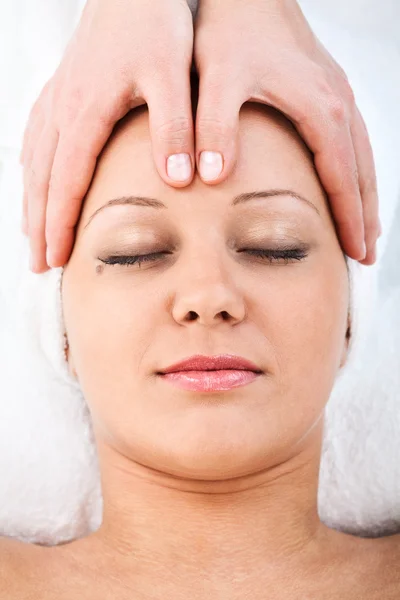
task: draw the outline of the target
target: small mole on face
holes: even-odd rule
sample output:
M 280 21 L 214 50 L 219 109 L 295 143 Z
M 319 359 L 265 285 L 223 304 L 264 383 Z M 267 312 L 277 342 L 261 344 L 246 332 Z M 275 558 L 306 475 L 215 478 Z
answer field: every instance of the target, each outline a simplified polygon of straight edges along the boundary
M 96 266 L 96 273 L 100 275 L 101 274 L 102 274 L 104 270 L 104 266 L 105 266 L 104 264 L 100 264 Z

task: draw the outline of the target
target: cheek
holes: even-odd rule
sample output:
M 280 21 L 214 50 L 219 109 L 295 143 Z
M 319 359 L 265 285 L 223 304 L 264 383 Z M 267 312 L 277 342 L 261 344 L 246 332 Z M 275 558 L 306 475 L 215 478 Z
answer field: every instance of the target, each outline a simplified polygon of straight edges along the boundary
M 63 288 L 64 315 L 72 356 L 82 390 L 87 400 L 96 399 L 96 404 L 115 395 L 117 389 L 131 391 L 138 380 L 136 376 L 146 355 L 146 351 L 151 345 L 152 338 L 155 334 L 157 315 L 160 309 L 153 308 L 145 289 L 133 289 L 131 282 L 122 283 L 122 279 L 115 285 L 101 277 L 82 276 L 73 274 L 70 278 L 65 276 Z
M 348 302 L 348 283 L 346 267 L 340 261 L 336 267 L 326 268 L 322 264 L 298 271 L 298 276 L 282 277 L 265 309 L 264 331 L 273 347 L 276 360 L 277 375 L 279 388 L 283 395 L 297 400 L 302 397 L 307 401 L 328 401 L 339 367 L 344 345 L 347 326 Z

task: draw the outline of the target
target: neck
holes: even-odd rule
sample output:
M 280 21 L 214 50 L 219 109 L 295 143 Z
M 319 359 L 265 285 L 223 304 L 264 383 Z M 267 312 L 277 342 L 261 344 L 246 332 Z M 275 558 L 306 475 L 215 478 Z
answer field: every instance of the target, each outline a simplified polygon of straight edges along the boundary
M 150 581 L 156 576 L 167 575 L 188 588 L 199 581 L 199 572 L 204 579 L 222 582 L 231 578 L 233 573 L 246 573 L 246 577 L 253 577 L 262 567 L 264 574 L 269 567 L 272 572 L 295 564 L 322 535 L 326 528 L 319 519 L 317 506 L 318 484 L 323 424 L 322 419 L 290 458 L 264 471 L 225 481 L 205 481 L 182 479 L 143 466 L 128 459 L 105 444 L 98 442 L 104 504 L 102 525 L 95 535 L 129 568 L 140 565 L 140 574 L 146 572 Z

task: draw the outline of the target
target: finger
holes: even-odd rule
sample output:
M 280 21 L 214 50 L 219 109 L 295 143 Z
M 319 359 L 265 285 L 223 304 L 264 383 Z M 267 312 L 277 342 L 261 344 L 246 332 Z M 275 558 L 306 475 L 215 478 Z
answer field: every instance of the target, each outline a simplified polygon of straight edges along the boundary
M 364 235 L 363 213 L 356 159 L 350 128 L 350 110 L 346 102 L 334 92 L 325 80 L 325 74 L 318 69 L 315 74 L 298 74 L 296 81 L 307 78 L 314 82 L 313 87 L 297 86 L 290 88 L 290 83 L 295 83 L 292 78 L 282 79 L 284 72 L 275 79 L 268 79 L 268 84 L 271 89 L 263 91 L 263 101 L 275 107 L 289 118 L 314 155 L 314 162 L 321 182 L 328 196 L 335 221 L 337 232 L 343 249 L 349 257 L 358 260 L 364 259 L 366 254 Z M 285 94 L 280 93 L 286 81 Z
M 303 104 L 306 108 L 301 119 L 294 120 L 294 124 L 314 155 L 314 162 L 322 185 L 328 195 L 338 234 L 343 249 L 349 257 L 358 260 L 365 258 L 366 252 L 364 237 L 363 210 L 359 185 L 356 159 L 346 107 L 340 99 L 326 98 L 322 100 L 307 101 Z
M 44 123 L 43 118 L 37 117 L 35 121 L 32 123 L 26 136 L 26 143 L 24 151 L 23 163 L 21 163 L 23 167 L 24 196 L 23 207 L 23 223 L 26 222 L 26 229 L 28 229 L 29 218 L 28 215 L 28 198 L 27 191 L 28 181 L 31 170 L 31 165 L 35 150 L 42 135 Z
M 34 115 L 31 113 L 26 123 L 23 138 L 22 146 L 19 158 L 19 164 L 24 165 L 29 158 L 29 162 L 32 157 L 32 138 L 37 140 L 37 130 L 41 131 L 43 124 L 43 118 L 41 113 L 37 112 Z
M 368 133 L 364 120 L 358 108 L 355 107 L 354 117 L 351 124 L 351 129 L 359 176 L 359 183 L 362 200 L 365 237 L 367 252 L 365 259 L 360 262 L 365 265 L 372 265 L 376 259 L 376 243 L 381 231 L 379 216 L 379 204 L 376 173 L 373 153 Z
M 209 184 L 216 184 L 226 179 L 233 169 L 236 161 L 238 147 L 239 119 L 240 109 L 246 98 L 238 92 L 235 85 L 230 85 L 222 76 L 204 74 L 200 76 L 199 97 L 196 118 L 196 162 L 199 174 L 203 181 Z
M 149 124 L 152 143 L 153 156 L 158 171 L 163 180 L 170 185 L 176 187 L 185 187 L 192 181 L 195 167 L 194 148 L 194 135 L 189 72 L 174 81 L 169 80 L 169 86 L 168 90 L 153 88 L 145 95 L 149 110 Z
M 28 182 L 27 195 L 29 221 L 28 228 L 31 252 L 31 270 L 38 273 L 45 272 L 48 268 L 46 258 L 45 222 L 49 183 L 52 165 L 58 141 L 58 134 L 54 127 L 48 125 L 44 130 L 37 145 L 36 151 L 32 160 Z
M 89 187 L 95 168 L 97 158 L 107 141 L 115 124 L 114 118 L 107 119 L 91 115 L 91 117 L 82 113 L 81 117 L 74 125 L 73 129 L 60 135 L 51 173 L 46 218 L 47 263 L 52 267 L 63 266 L 68 260 L 74 243 L 75 227 L 79 218 L 83 199 Z
M 43 107 L 44 102 L 43 99 L 43 93 L 46 88 L 46 85 L 45 87 L 35 102 L 30 111 L 24 132 L 21 152 L 19 158 L 20 165 L 28 164 L 29 169 L 35 143 L 39 138 L 45 122 Z
M 338 233 L 343 249 L 349 257 L 358 260 L 363 259 L 366 254 L 364 238 L 363 211 L 358 179 L 358 175 L 354 149 L 349 125 L 343 125 L 340 129 L 335 127 L 325 129 L 325 137 L 323 123 L 314 122 L 314 126 L 320 128 L 318 132 L 310 132 L 308 128 L 300 127 L 300 133 L 306 137 L 305 131 L 310 134 L 308 138 L 312 140 L 309 145 L 314 154 L 314 162 L 322 184 L 329 198 L 331 207 Z
M 20 163 L 23 167 L 23 186 L 24 184 L 23 205 L 22 230 L 25 235 L 28 235 L 29 224 L 28 207 L 28 194 L 27 190 L 33 156 L 44 127 L 44 120 L 41 112 L 36 112 L 32 117 L 26 128 L 24 136 L 24 144 L 20 159 Z

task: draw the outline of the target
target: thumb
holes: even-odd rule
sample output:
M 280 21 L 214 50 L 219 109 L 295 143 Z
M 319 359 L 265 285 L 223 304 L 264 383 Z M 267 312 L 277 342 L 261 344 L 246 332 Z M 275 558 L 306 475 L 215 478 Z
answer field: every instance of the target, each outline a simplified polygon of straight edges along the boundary
M 189 184 L 193 179 L 195 162 L 194 157 L 194 138 L 189 76 L 170 86 L 168 90 L 152 88 L 147 95 L 146 101 L 149 109 L 149 122 L 153 153 L 157 169 L 162 179 L 167 183 L 175 187 L 183 187 Z
M 198 171 L 203 182 L 215 184 L 225 180 L 235 165 L 238 149 L 239 115 L 240 109 L 244 101 L 234 89 L 229 87 L 223 77 L 216 80 L 215 74 L 212 78 L 205 76 L 200 78 L 199 97 L 196 118 L 196 162 Z

